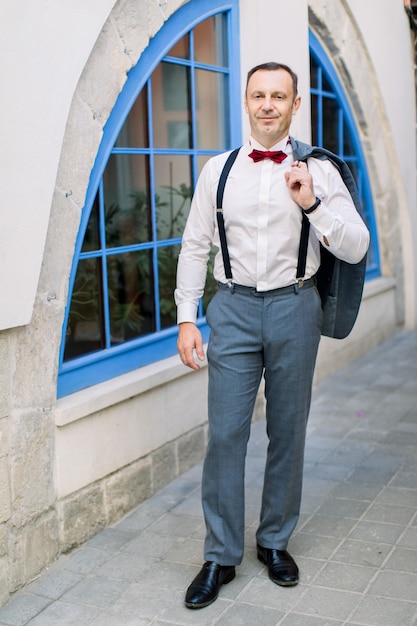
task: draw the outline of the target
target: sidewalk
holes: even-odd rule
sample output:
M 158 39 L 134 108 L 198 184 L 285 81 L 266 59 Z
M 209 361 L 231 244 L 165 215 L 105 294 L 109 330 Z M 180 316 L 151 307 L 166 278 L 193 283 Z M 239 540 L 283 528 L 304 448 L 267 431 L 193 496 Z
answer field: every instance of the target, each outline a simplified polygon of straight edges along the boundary
M 234 581 L 221 588 L 218 600 L 207 608 L 195 611 L 186 609 L 183 604 L 185 589 L 201 567 L 204 526 L 199 499 L 201 463 L 141 505 L 116 525 L 105 530 L 68 555 L 63 555 L 35 581 L 15 594 L 7 605 L 0 610 L 0 626 L 149 626 L 175 625 L 278 626 L 417 626 L 417 333 L 402 332 L 321 384 L 314 392 L 307 444 L 302 516 L 289 548 L 300 568 L 300 584 L 292 588 L 280 588 L 269 581 L 265 567 L 256 558 L 254 534 L 258 517 L 266 441 L 264 421 L 253 425 L 247 464 L 247 533 L 245 557 Z

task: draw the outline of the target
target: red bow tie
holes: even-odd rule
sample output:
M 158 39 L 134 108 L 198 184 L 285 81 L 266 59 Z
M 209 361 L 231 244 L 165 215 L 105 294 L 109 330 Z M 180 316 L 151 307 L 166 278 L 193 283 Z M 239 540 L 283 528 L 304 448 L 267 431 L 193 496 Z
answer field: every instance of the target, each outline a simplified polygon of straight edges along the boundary
M 287 154 L 281 150 L 277 151 L 262 151 L 255 149 L 248 155 L 255 162 L 257 162 L 266 159 L 264 158 L 269 158 L 273 161 L 277 163 L 281 163 L 287 156 Z

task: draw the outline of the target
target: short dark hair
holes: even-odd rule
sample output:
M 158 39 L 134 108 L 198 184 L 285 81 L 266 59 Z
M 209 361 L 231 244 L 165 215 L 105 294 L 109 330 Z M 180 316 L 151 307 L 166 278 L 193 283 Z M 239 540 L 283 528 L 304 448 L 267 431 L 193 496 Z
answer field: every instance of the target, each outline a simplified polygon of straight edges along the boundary
M 289 73 L 292 79 L 294 96 L 294 100 L 297 96 L 298 92 L 298 78 L 294 71 L 290 67 L 286 65 L 281 63 L 271 62 L 260 64 L 250 69 L 247 75 L 246 88 L 246 93 L 250 77 L 256 72 L 262 70 L 270 71 L 283 70 Z

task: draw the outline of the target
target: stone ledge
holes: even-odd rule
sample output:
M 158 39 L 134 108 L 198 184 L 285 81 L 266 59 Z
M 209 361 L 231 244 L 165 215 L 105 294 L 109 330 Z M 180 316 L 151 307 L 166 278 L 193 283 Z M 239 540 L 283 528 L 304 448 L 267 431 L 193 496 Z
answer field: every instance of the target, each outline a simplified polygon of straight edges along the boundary
M 364 288 L 363 296 L 363 300 L 366 300 L 378 295 L 396 288 L 396 282 L 394 278 L 390 277 L 379 277 L 365 283 Z
M 181 363 L 179 357 L 177 355 L 137 369 L 122 375 L 67 396 L 58 400 L 55 409 L 55 424 L 59 427 L 69 424 L 101 410 L 129 399 L 152 389 L 193 373 Z M 205 362 L 202 367 L 206 366 Z

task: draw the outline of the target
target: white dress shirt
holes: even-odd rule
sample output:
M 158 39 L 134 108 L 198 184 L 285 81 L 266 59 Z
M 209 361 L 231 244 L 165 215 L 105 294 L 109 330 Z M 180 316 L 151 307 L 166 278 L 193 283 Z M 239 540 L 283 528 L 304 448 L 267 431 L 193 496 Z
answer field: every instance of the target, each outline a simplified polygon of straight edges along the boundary
M 301 208 L 291 198 L 284 176 L 293 161 L 292 149 L 286 138 L 269 150 L 284 150 L 288 156 L 281 164 L 265 159 L 256 163 L 248 156 L 252 149 L 266 150 L 252 137 L 241 149 L 227 179 L 223 202 L 224 221 L 234 283 L 254 287 L 259 291 L 266 291 L 295 284 L 302 217 Z M 214 264 L 214 278 L 220 282 L 226 282 L 217 226 L 216 209 L 216 194 L 220 174 L 230 152 L 213 157 L 205 164 L 197 183 L 184 233 L 178 263 L 175 297 L 178 323 L 196 321 L 198 303 L 203 294 L 206 277 L 207 263 L 212 246 L 218 248 Z M 322 200 L 317 210 L 308 215 L 311 225 L 306 267 L 305 279 L 315 276 L 320 263 L 319 240 L 337 257 L 351 263 L 358 263 L 364 256 L 369 246 L 369 233 L 356 209 L 339 173 L 330 161 L 309 158 L 308 167 L 313 179 L 315 195 Z

